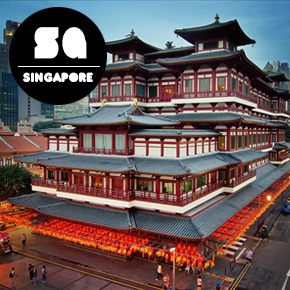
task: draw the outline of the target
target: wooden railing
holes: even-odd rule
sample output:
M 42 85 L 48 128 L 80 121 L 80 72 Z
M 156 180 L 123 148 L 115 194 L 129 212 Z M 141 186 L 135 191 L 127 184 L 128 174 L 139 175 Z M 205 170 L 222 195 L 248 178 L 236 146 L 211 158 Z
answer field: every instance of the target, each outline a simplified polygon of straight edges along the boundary
M 96 197 L 103 198 L 126 201 L 136 200 L 164 204 L 179 206 L 183 206 L 199 199 L 224 187 L 234 187 L 248 180 L 256 175 L 256 171 L 254 170 L 245 175 L 237 178 L 228 185 L 223 179 L 216 183 L 198 188 L 194 191 L 190 191 L 186 193 L 183 193 L 179 196 L 171 194 L 163 193 L 158 193 L 146 191 L 137 190 L 130 192 L 102 188 L 102 189 L 97 188 L 71 184 L 67 182 L 39 179 L 32 178 L 32 185 L 46 187 L 51 188 L 55 188 L 57 191 Z
M 270 157 L 269 160 L 272 161 L 280 161 L 281 162 L 289 158 L 289 155 L 288 154 L 284 154 L 279 156 L 274 157 Z
M 103 149 L 91 148 L 73 147 L 73 153 L 84 153 L 97 154 L 114 155 L 130 155 L 132 154 L 132 150 L 124 149 L 125 150 L 113 149 Z

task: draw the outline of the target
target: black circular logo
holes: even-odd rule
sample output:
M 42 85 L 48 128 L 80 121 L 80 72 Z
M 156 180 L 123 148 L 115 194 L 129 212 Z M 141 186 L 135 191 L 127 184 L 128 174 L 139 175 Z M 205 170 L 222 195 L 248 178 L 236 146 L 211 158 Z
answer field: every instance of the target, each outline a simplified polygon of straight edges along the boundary
M 18 85 L 30 96 L 44 103 L 60 105 L 75 102 L 86 96 L 97 86 L 103 75 L 105 69 L 107 56 L 105 42 L 103 37 L 97 26 L 87 17 L 80 12 L 67 8 L 56 7 L 42 10 L 35 13 L 29 17 L 20 25 L 12 39 L 9 54 L 9 58 L 11 71 Z

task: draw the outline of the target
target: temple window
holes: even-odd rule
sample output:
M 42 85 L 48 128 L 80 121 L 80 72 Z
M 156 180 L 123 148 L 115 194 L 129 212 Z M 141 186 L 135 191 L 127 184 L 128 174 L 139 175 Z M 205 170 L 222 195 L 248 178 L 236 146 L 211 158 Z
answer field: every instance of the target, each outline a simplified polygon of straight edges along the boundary
M 123 179 L 119 178 L 112 178 L 112 190 L 115 191 L 123 191 Z
M 83 147 L 86 148 L 92 148 L 92 134 L 88 134 L 84 133 L 83 136 Z
M 69 177 L 68 172 L 63 172 L 62 170 L 61 175 L 61 181 L 69 181 Z
M 248 172 L 248 165 L 244 165 L 244 173 Z
M 125 150 L 125 139 L 126 135 L 124 134 L 115 134 L 115 148 L 118 150 Z
M 150 86 L 149 89 L 149 97 L 157 97 L 157 86 Z
M 225 137 L 223 136 L 218 136 L 218 150 L 222 151 L 225 150 Z
M 119 54 L 118 58 L 120 61 L 123 60 L 128 60 L 129 58 L 129 53 L 125 53 L 127 54 Z
M 95 134 L 95 148 L 100 149 L 112 149 L 112 134 Z
M 131 85 L 129 84 L 125 84 L 125 96 L 130 96 L 131 94 Z
M 182 192 L 184 193 L 192 190 L 192 180 L 188 180 L 188 181 L 183 182 L 182 187 Z
M 101 177 L 91 176 L 91 187 L 99 188 L 103 188 L 103 177 Z
M 248 147 L 248 137 L 246 134 L 244 137 L 244 147 Z
M 235 169 L 232 169 L 230 172 L 230 178 L 234 178 L 235 176 Z
M 50 179 L 54 180 L 54 176 L 55 172 L 52 170 L 48 170 L 47 177 L 49 179 Z
M 234 78 L 232 78 L 232 90 L 235 90 L 236 88 L 236 79 Z
M 231 136 L 231 149 L 235 149 L 236 147 L 236 140 L 235 136 Z
M 249 91 L 249 86 L 247 85 L 245 85 L 245 94 L 248 95 Z
M 258 134 L 258 144 L 262 143 L 261 142 L 261 136 L 262 135 Z
M 139 180 L 138 178 L 137 183 L 137 189 L 140 190 L 148 191 L 152 192 L 153 190 L 153 185 L 152 187 L 153 182 L 152 181 L 144 180 Z
M 197 187 L 200 187 L 205 185 L 206 183 L 206 176 L 204 175 L 197 178 Z
M 210 89 L 210 79 L 208 78 L 203 78 L 199 80 L 199 90 L 200 92 L 209 91 Z
M 268 134 L 266 134 L 266 141 L 268 144 Z
M 242 146 L 242 136 L 238 136 L 238 148 L 241 148 Z
M 173 194 L 173 183 L 171 182 L 163 182 L 162 185 L 162 192 L 164 193 Z
M 233 52 L 234 52 L 234 46 L 233 45 L 229 43 L 229 50 Z
M 213 49 L 218 48 L 218 42 L 216 41 L 212 41 L 214 42 L 210 42 L 204 43 L 204 47 L 205 51 L 207 49 Z
M 253 137 L 253 145 L 256 144 L 256 134 L 254 134 Z
M 185 92 L 192 92 L 192 81 L 190 80 L 185 80 Z
M 112 96 L 115 97 L 113 96 L 118 96 L 121 94 L 119 93 L 120 89 L 119 91 L 120 86 L 118 85 L 113 85 L 112 88 Z
M 105 86 L 101 86 L 101 95 L 102 97 L 106 97 L 107 93 L 106 92 L 107 87 Z
M 141 85 L 137 85 L 137 96 L 140 96 L 145 97 L 145 87 Z
M 218 90 L 225 90 L 225 77 L 219 77 L 218 80 Z

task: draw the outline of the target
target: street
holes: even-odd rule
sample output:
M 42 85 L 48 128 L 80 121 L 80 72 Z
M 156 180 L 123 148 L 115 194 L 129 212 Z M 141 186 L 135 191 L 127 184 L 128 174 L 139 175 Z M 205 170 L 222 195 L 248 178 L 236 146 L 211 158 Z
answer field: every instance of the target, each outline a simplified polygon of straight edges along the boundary
M 290 281 L 284 285 L 287 277 L 286 276 L 290 268 L 290 249 L 289 245 L 290 241 L 290 215 L 281 213 L 278 218 L 274 223 L 273 228 L 268 239 L 261 242 L 255 251 L 251 265 L 245 275 L 236 289 L 275 290 L 290 290 Z

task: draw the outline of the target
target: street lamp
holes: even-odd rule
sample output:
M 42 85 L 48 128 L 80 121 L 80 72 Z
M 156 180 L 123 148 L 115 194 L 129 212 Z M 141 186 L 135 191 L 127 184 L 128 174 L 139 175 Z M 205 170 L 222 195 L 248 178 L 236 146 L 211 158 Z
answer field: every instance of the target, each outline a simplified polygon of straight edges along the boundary
M 174 251 L 173 252 L 173 288 L 171 289 L 175 290 L 175 260 L 176 260 L 175 258 L 176 248 L 174 247 L 170 249 L 170 252 Z

